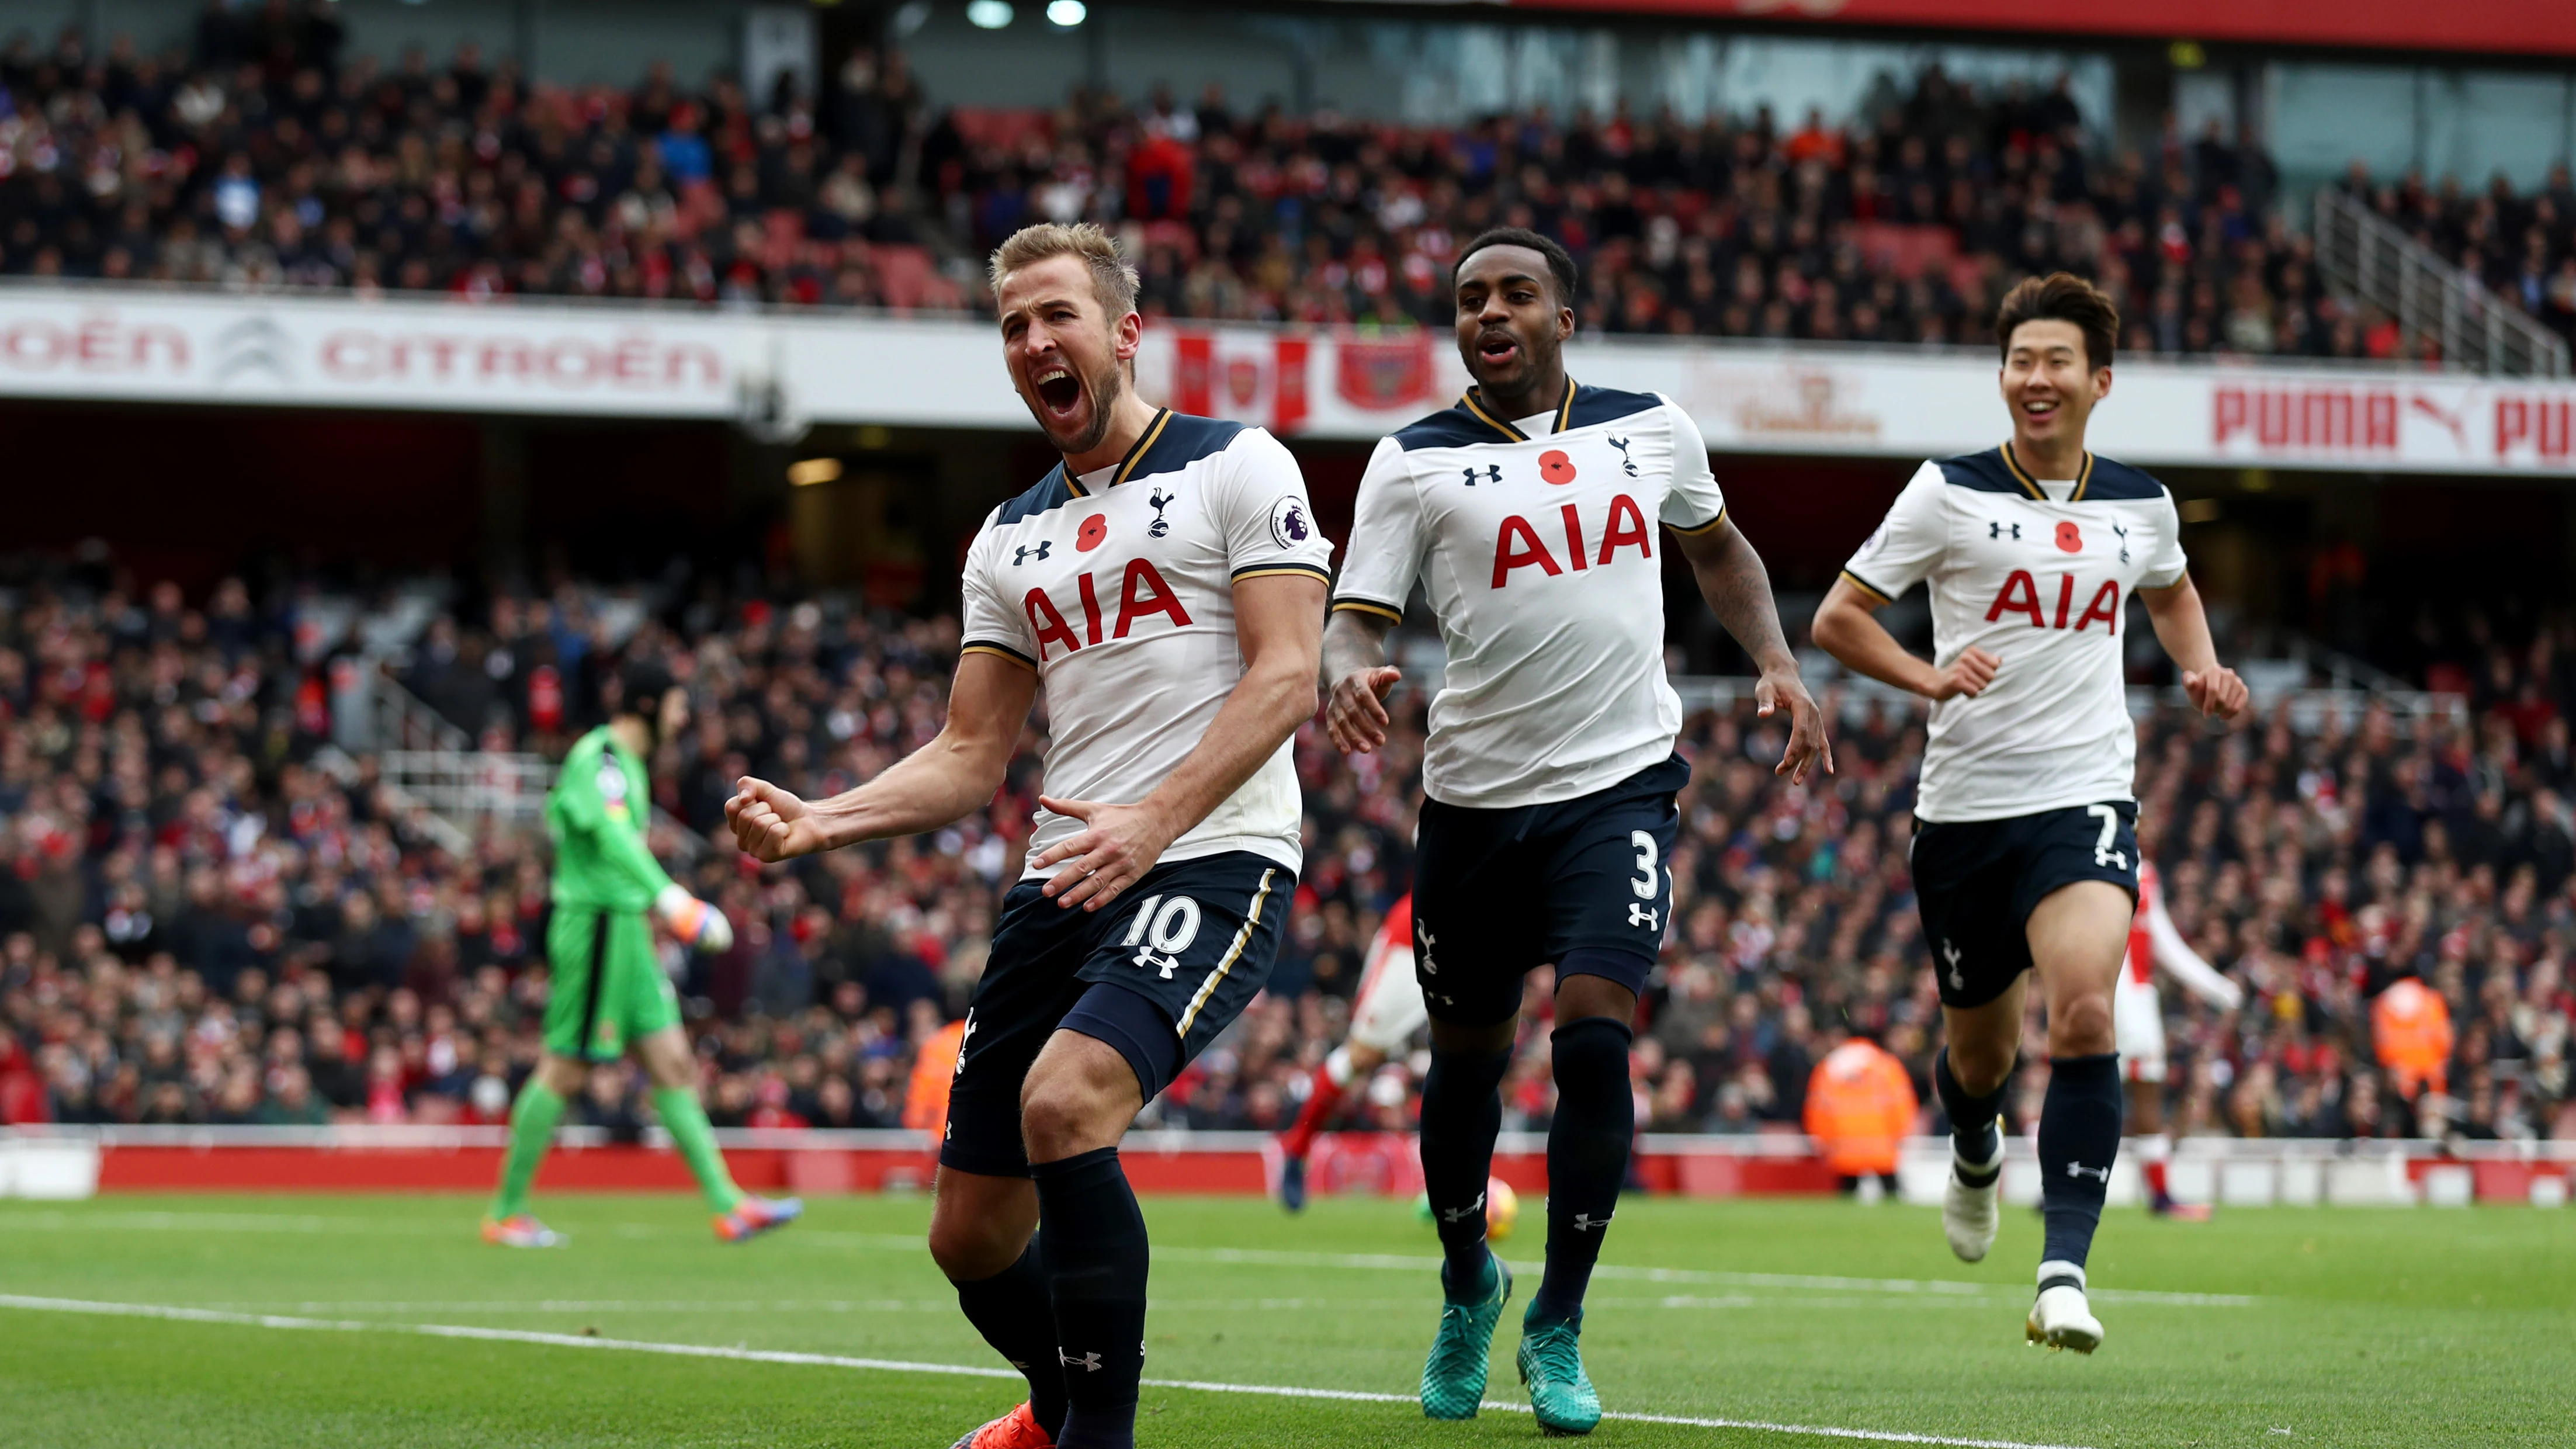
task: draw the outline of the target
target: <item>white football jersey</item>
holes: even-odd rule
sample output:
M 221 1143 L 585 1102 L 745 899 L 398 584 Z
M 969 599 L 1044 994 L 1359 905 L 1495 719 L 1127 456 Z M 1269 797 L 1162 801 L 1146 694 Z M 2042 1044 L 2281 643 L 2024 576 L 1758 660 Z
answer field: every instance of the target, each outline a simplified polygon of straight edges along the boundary
M 2087 454 L 2078 479 L 2048 483 L 2030 477 L 2006 448 L 1923 464 L 1842 574 L 1856 587 L 1883 604 L 1920 582 L 1929 584 L 1936 665 L 1946 668 L 1972 646 L 2002 660 L 1993 682 L 1976 698 L 1957 697 L 1933 704 L 1915 814 L 1929 822 L 2006 819 L 2076 805 L 2133 799 L 2135 734 L 2126 703 L 2122 662 L 2125 609 L 2135 589 L 2170 587 L 2187 572 L 2175 506 L 2161 483 L 2142 471 Z
M 1237 580 L 1271 574 L 1301 574 L 1329 582 L 1331 545 L 1317 527 L 1293 456 L 1263 429 L 1163 410 L 1120 463 L 1068 479 L 1060 463 L 1034 488 L 993 511 L 969 549 L 963 572 L 963 652 L 990 652 L 1033 668 L 1043 681 L 1052 729 L 1043 771 L 1047 795 L 1130 804 L 1147 796 L 1195 749 L 1243 673 L 1232 590 Z M 1302 799 L 1288 742 L 1283 744 L 1239 789 L 1162 852 L 1166 862 L 1242 849 L 1297 869 Z M 1082 822 L 1041 809 L 1036 814 L 1027 859 L 1083 829 Z
M 1721 526 L 1725 507 L 1700 432 L 1684 412 L 1662 396 L 1569 384 L 1555 413 L 1512 422 L 1493 417 L 1473 389 L 1453 407 L 1408 426 L 1380 442 L 1361 481 L 1351 537 L 1333 605 L 1398 620 L 1418 580 L 1437 619 L 1447 650 L 1445 683 L 1431 704 L 1423 788 L 1442 803 L 1473 808 L 1507 808 L 1567 800 L 1601 789 L 1668 757 L 1681 722 L 1680 702 L 1666 679 L 1660 524 L 1695 534 Z

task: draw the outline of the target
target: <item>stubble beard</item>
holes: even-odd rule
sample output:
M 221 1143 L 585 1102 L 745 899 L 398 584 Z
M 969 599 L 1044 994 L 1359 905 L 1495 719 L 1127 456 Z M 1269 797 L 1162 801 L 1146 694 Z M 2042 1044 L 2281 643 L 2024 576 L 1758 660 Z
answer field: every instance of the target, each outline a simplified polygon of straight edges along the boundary
M 1101 444 L 1114 422 L 1117 404 L 1123 396 L 1125 374 L 1115 360 L 1084 379 L 1086 391 L 1094 405 L 1091 417 L 1079 433 L 1071 436 L 1060 435 L 1050 428 L 1043 412 L 1033 404 L 1032 410 L 1053 447 L 1062 455 L 1073 456 L 1089 452 Z

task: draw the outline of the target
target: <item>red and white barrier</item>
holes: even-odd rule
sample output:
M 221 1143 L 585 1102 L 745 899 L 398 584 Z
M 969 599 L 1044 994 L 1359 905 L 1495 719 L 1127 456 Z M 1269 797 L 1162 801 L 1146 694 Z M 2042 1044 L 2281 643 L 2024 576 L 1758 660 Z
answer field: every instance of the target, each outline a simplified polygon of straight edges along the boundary
M 0 1196 L 67 1199 L 118 1192 L 480 1192 L 498 1180 L 508 1129 L 491 1127 L 147 1127 L 57 1128 L 0 1132 Z M 2231 1206 L 2565 1204 L 2576 1171 L 2576 1142 L 2462 1144 L 2194 1138 L 2178 1142 L 2170 1171 L 2177 1197 Z M 717 1133 L 738 1182 L 754 1191 L 818 1195 L 927 1189 L 936 1167 L 935 1139 L 907 1131 L 730 1130 Z M 1826 1194 L 1836 1180 L 1803 1135 L 1715 1136 L 1649 1134 L 1640 1140 L 1635 1176 L 1648 1192 L 1697 1198 Z M 1121 1148 L 1128 1175 L 1142 1192 L 1255 1195 L 1265 1191 L 1267 1135 L 1248 1132 L 1137 1132 Z M 542 1170 L 538 1185 L 548 1191 L 684 1191 L 692 1186 L 686 1168 L 657 1131 L 645 1143 L 612 1144 L 598 1128 L 566 1129 Z M 1411 1197 L 1422 1184 L 1412 1137 L 1352 1132 L 1319 1138 L 1308 1175 L 1316 1193 Z M 1908 1140 L 1898 1165 L 1901 1197 L 1936 1203 L 1947 1164 L 1947 1138 Z M 1523 1193 L 1545 1194 L 1544 1135 L 1512 1132 L 1499 1142 L 1494 1173 Z M 2004 1191 L 2016 1204 L 2038 1201 L 2037 1158 L 2027 1140 L 2010 1142 Z M 2110 1186 L 2114 1203 L 2136 1201 L 2135 1153 L 2124 1153 Z

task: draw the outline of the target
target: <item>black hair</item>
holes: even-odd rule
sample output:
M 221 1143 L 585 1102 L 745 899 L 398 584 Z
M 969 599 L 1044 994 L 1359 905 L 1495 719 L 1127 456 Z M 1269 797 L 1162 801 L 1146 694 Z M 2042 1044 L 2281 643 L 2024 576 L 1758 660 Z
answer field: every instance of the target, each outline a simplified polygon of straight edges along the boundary
M 2119 309 L 2110 296 L 2075 274 L 2062 271 L 2024 279 L 2009 292 L 1997 310 L 1996 337 L 2002 357 L 2008 361 L 2013 333 L 2023 323 L 2042 320 L 2063 320 L 2077 327 L 2085 344 L 2088 369 L 2110 368 L 2120 325 Z
M 614 713 L 640 715 L 658 730 L 662 702 L 676 682 L 668 668 L 657 659 L 646 657 L 630 657 L 621 662 L 617 672 L 620 698 Z
M 1504 226 L 1489 229 L 1477 235 L 1460 250 L 1453 266 L 1453 277 L 1479 251 L 1496 246 L 1514 246 L 1527 248 L 1543 255 L 1554 284 L 1559 305 L 1570 308 L 1574 305 L 1578 276 L 1575 262 L 1566 248 L 1554 239 L 1527 228 Z

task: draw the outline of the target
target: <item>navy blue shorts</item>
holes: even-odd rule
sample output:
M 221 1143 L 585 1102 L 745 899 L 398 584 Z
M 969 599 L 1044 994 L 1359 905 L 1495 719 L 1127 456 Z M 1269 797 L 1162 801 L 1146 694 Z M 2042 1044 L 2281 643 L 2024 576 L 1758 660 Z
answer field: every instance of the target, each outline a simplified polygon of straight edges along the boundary
M 1910 867 L 1926 941 L 1932 951 L 1942 1003 L 1957 1008 L 1980 1006 L 1997 998 L 2033 965 L 2025 923 L 2042 898 L 2069 884 L 2091 880 L 2109 881 L 2138 896 L 2138 859 L 2134 803 L 2123 801 L 2069 807 L 1999 820 L 1942 823 L 1918 821 L 1910 849 Z
M 1539 965 L 1555 965 L 1560 977 L 1590 973 L 1640 991 L 1656 961 L 1670 912 L 1671 878 L 1667 862 L 1677 831 L 1676 794 L 1691 776 L 1689 764 L 1676 754 L 1602 790 L 1561 802 L 1504 809 L 1470 809 L 1426 799 L 1419 817 L 1413 902 L 1417 976 L 1433 1019 L 1463 1025 L 1489 1025 L 1514 1019 L 1521 1002 L 1523 976 Z
M 1253 852 L 1229 852 L 1156 866 L 1104 910 L 1065 909 L 1042 894 L 1043 879 L 1024 880 L 1008 891 L 984 971 L 970 1003 L 940 1157 L 944 1167 L 992 1176 L 1028 1176 L 1019 1116 L 1024 1077 L 1048 1039 L 1059 1029 L 1076 1031 L 1116 1047 L 1136 1074 L 1143 1100 L 1151 1101 L 1250 1003 L 1272 971 L 1295 886 L 1294 870 Z

